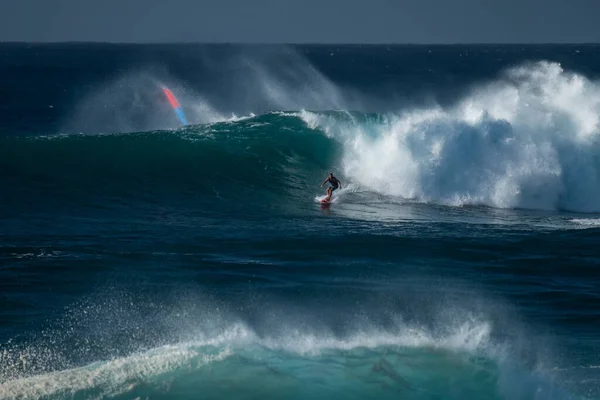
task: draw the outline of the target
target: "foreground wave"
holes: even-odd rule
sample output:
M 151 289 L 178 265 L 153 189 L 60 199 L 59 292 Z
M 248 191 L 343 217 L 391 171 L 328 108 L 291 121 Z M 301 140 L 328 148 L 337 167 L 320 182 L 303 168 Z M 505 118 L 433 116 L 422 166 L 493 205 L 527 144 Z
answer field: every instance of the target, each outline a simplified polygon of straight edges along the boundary
M 400 325 L 393 329 L 385 331 L 375 329 L 358 331 L 347 335 L 323 334 L 290 328 L 282 335 L 261 335 L 242 323 L 231 324 L 216 335 L 173 345 L 166 345 L 110 360 L 96 362 L 80 367 L 15 379 L 6 375 L 22 368 L 27 361 L 26 355 L 15 351 L 3 353 L 4 379 L 0 383 L 0 396 L 5 399 L 30 398 L 64 399 L 111 398 L 121 399 L 173 397 L 186 398 L 222 398 L 229 395 L 239 398 L 279 397 L 284 398 L 328 398 L 339 395 L 350 398 L 362 398 L 376 395 L 382 398 L 445 398 L 449 399 L 482 398 L 562 399 L 569 397 L 553 385 L 549 375 L 539 372 L 528 372 L 503 353 L 504 347 L 495 345 L 492 336 L 492 325 L 488 322 L 471 319 L 447 328 L 443 332 L 433 333 L 423 327 Z

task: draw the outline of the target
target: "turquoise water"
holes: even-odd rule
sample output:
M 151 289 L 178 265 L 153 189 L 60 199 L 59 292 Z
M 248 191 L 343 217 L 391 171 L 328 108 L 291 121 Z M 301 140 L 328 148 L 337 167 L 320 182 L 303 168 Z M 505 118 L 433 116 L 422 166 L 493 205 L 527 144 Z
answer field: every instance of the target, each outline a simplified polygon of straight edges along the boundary
M 0 397 L 12 399 L 363 398 L 449 399 L 576 399 L 599 398 L 597 245 L 600 231 L 598 120 L 600 97 L 594 69 L 597 47 L 550 46 L 344 47 L 249 48 L 197 46 L 1 45 L 5 64 L 0 85 L 16 99 L 1 108 L 0 174 Z M 157 83 L 168 85 L 178 97 L 192 125 L 180 128 Z M 344 183 L 327 209 L 319 206 L 326 190 L 318 186 L 331 171 Z M 47 76 L 35 72 L 44 65 Z

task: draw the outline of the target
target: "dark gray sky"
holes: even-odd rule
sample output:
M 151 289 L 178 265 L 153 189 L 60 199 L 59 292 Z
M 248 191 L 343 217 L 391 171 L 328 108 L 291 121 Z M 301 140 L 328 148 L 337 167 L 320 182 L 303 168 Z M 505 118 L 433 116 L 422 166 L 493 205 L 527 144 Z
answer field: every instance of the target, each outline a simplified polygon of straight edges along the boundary
M 120 42 L 254 42 L 270 43 L 325 42 L 350 43 L 444 43 L 517 42 L 521 43 L 544 42 L 600 42 L 600 0 L 0 0 L 0 41 L 97 41 Z

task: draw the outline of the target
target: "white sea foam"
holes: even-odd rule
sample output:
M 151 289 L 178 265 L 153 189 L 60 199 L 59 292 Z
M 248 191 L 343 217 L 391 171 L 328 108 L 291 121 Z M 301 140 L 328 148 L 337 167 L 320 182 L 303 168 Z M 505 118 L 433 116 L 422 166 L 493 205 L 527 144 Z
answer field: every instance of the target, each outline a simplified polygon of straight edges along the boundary
M 483 204 L 503 208 L 562 209 L 586 212 L 600 211 L 600 148 L 598 141 L 600 114 L 600 85 L 576 74 L 567 72 L 555 63 L 542 62 L 509 70 L 502 79 L 479 88 L 452 108 L 409 109 L 376 122 L 358 122 L 318 113 L 304 112 L 297 114 L 312 128 L 317 128 L 344 144 L 343 165 L 345 176 L 356 183 L 383 194 L 452 205 Z
M 571 222 L 580 225 L 580 226 L 589 228 L 600 227 L 600 219 L 596 218 L 596 219 L 591 218 L 589 219 L 572 219 Z

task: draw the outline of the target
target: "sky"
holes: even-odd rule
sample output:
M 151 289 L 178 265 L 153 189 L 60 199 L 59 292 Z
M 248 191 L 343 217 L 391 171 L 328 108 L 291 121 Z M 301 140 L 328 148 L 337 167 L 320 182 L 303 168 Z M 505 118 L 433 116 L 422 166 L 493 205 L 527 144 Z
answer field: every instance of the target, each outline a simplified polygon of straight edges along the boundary
M 324 43 L 565 43 L 600 42 L 600 1 L 596 0 L 0 0 L 0 41 L 60 42 L 65 41 L 126 42 L 146 43 L 153 42 Z

